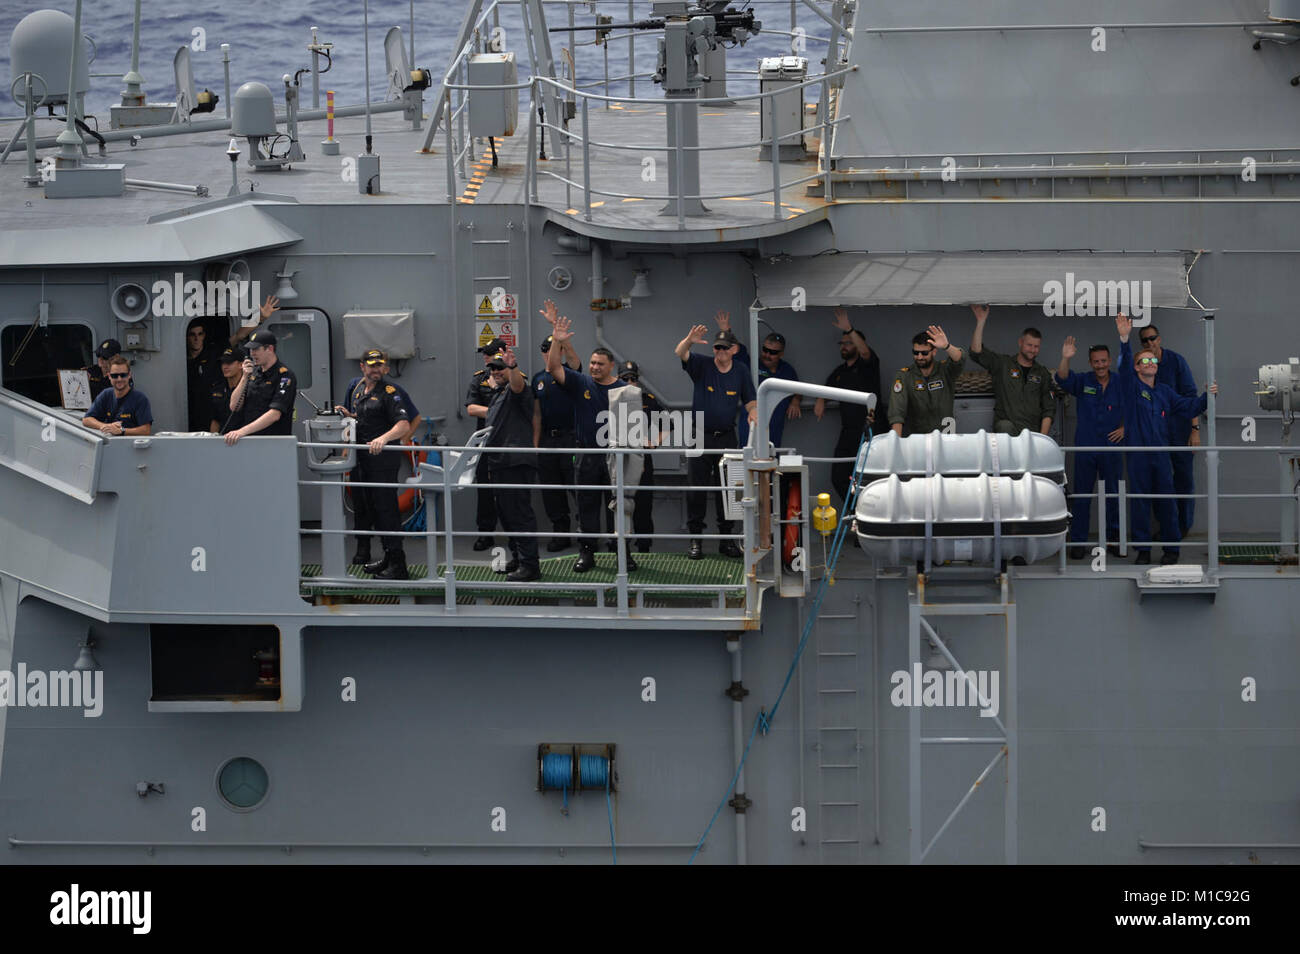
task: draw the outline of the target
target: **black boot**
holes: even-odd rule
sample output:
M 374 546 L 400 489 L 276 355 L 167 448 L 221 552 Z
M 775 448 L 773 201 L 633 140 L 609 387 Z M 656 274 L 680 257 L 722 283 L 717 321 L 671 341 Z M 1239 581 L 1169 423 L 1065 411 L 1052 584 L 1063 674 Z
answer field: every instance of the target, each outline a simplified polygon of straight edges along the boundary
M 489 535 L 485 535 L 477 538 L 473 545 L 473 551 L 480 552 L 486 550 L 493 546 L 495 541 L 493 536 Z
M 376 575 L 387 568 L 390 562 L 390 556 L 389 551 L 384 551 L 383 557 L 377 561 L 366 563 L 363 567 L 364 572 L 372 575 Z
M 719 547 L 719 553 L 723 556 L 734 558 L 738 558 L 742 556 L 742 552 L 737 544 L 732 540 L 724 540 Z
M 625 543 L 626 568 L 629 573 L 638 570 L 638 564 L 633 556 L 631 544 L 629 543 Z
M 578 558 L 573 567 L 573 572 L 578 573 L 584 573 L 589 571 L 597 566 L 594 557 L 594 552 L 589 545 L 584 544 L 580 549 L 580 553 Z
M 688 553 L 688 558 L 692 560 L 698 560 L 703 558 L 703 554 L 702 541 L 698 539 L 692 539 L 690 545 Z
M 521 565 L 509 573 L 507 579 L 511 582 L 529 582 L 541 579 L 540 567 L 535 565 Z
M 356 566 L 364 566 L 372 561 L 371 551 L 369 538 L 363 542 L 358 544 L 356 551 L 351 561 L 351 565 Z
M 409 580 L 409 575 L 404 552 L 400 550 L 386 551 L 387 566 L 375 574 L 376 579 L 393 580 Z
M 512 558 L 503 568 L 493 571 L 498 573 L 513 574 L 520 566 L 518 559 Z

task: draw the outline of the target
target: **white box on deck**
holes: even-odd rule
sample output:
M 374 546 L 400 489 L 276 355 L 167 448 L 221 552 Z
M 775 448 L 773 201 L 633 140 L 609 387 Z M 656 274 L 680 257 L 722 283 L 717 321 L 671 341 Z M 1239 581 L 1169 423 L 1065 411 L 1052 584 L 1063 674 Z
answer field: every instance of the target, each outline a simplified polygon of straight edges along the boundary
M 472 89 L 469 93 L 469 133 L 475 137 L 492 137 L 513 136 L 515 129 L 518 110 L 518 89 Z M 512 85 L 518 82 L 514 53 L 485 53 L 473 55 L 469 60 L 468 85 L 488 87 Z
M 792 89 L 784 93 L 779 92 L 807 80 L 807 58 L 795 56 L 761 58 L 759 67 L 760 91 L 764 93 L 775 92 L 777 134 L 783 137 L 803 129 L 804 113 L 804 88 Z M 805 152 L 804 136 L 790 136 L 781 139 L 780 159 L 802 158 Z M 765 141 L 771 134 L 772 100 L 763 98 L 760 102 L 761 136 Z M 760 158 L 767 158 L 769 148 L 763 145 L 760 149 Z

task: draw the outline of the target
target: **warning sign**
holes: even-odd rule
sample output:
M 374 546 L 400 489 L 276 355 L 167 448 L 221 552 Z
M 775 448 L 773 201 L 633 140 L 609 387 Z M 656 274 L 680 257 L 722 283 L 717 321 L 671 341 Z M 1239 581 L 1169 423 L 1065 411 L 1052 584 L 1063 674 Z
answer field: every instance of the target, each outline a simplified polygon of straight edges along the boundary
M 479 348 L 487 345 L 494 337 L 499 338 L 512 348 L 517 347 L 517 305 L 515 297 L 499 289 L 495 289 L 493 294 L 481 296 L 474 318 Z

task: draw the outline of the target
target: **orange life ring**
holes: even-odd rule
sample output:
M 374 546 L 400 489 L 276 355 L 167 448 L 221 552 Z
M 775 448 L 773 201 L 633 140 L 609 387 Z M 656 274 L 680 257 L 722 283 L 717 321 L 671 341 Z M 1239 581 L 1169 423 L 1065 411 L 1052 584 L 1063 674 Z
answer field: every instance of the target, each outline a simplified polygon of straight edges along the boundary
M 798 546 L 800 539 L 800 526 L 798 522 L 801 517 L 801 484 L 799 478 L 792 476 L 787 497 L 785 515 L 786 521 L 796 521 L 786 523 L 784 531 L 782 553 L 783 564 L 788 567 L 793 563 L 794 549 Z
M 398 491 L 398 501 L 399 511 L 403 518 L 409 517 L 416 509 L 419 493 L 415 487 Z M 428 461 L 429 449 L 419 451 L 411 450 L 404 455 L 409 461 L 412 476 L 419 475 L 419 464 Z M 424 446 L 414 444 L 404 439 L 403 444 L 414 448 Z

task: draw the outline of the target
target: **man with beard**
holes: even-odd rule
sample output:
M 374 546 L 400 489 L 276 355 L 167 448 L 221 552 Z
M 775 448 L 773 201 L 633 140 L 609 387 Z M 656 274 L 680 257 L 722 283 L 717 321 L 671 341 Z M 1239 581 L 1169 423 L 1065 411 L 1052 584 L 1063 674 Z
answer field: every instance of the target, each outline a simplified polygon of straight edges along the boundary
M 892 385 L 888 413 L 889 422 L 894 432 L 902 436 L 928 433 L 942 428 L 944 419 L 953 417 L 954 397 L 954 383 L 962 371 L 964 355 L 961 349 L 952 345 L 940 326 L 930 325 L 928 331 L 917 333 L 912 340 L 913 364 L 901 369 Z M 945 350 L 949 360 L 940 363 L 935 360 L 937 350 Z
M 834 310 L 834 325 L 841 333 L 839 346 L 842 364 L 835 368 L 825 382 L 827 386 L 876 394 L 879 402 L 881 382 L 879 358 L 868 345 L 864 336 L 851 324 L 847 311 L 841 307 Z M 866 425 L 874 420 L 874 411 L 870 415 L 865 405 L 840 403 L 840 430 L 832 455 L 837 458 L 851 458 L 856 455 Z M 831 464 L 832 485 L 842 500 L 846 500 L 854 465 L 852 461 Z M 814 415 L 820 421 L 825 413 L 826 401 L 820 398 L 814 403 Z M 856 536 L 851 534 L 850 539 L 856 543 Z
M 1076 373 L 1069 370 L 1070 359 L 1077 353 L 1075 337 L 1069 336 L 1065 341 L 1056 375 L 1058 384 L 1076 399 L 1077 421 L 1074 442 L 1076 446 L 1101 447 L 1122 442 L 1124 435 L 1124 411 L 1120 394 L 1121 388 L 1110 373 L 1110 351 L 1107 345 L 1093 345 L 1088 352 L 1091 373 Z M 1122 475 L 1122 462 L 1120 453 L 1075 451 L 1073 492 L 1080 496 L 1072 502 L 1070 531 L 1071 555 L 1076 558 L 1085 557 L 1090 520 L 1090 496 L 1097 478 L 1101 477 L 1107 495 L 1118 495 L 1118 481 Z M 1118 556 L 1118 499 L 1106 499 L 1103 517 L 1111 555 Z
M 94 429 L 107 436 L 148 436 L 151 432 L 153 419 L 148 398 L 141 392 L 133 388 L 129 364 L 126 358 L 119 354 L 110 359 L 108 376 L 111 383 L 111 389 L 100 393 L 82 420 L 84 426 Z
M 977 318 L 970 351 L 973 360 L 991 373 L 995 396 L 994 431 L 1001 433 L 1017 434 L 1026 429 L 1048 433 L 1055 413 L 1055 400 L 1051 391 L 1049 373 L 1036 359 L 1041 348 L 1042 334 L 1034 327 L 1025 328 L 1018 340 L 1018 350 L 1014 356 L 1000 354 L 982 346 L 984 329 L 989 313 L 988 305 L 972 305 L 972 311 Z
M 397 483 L 400 462 L 396 453 L 384 453 L 383 448 L 390 443 L 400 442 L 410 429 L 409 409 L 398 395 L 397 388 L 385 379 L 383 369 L 387 364 L 386 354 L 378 350 L 368 350 L 362 358 L 361 367 L 363 382 L 349 396 L 353 408 L 335 407 L 337 412 L 357 418 L 356 443 L 369 445 L 366 450 L 359 450 L 352 478 L 355 483 Z M 365 562 L 362 557 L 369 557 L 371 530 L 388 533 L 401 530 L 396 487 L 372 487 L 358 486 L 352 488 L 354 507 L 354 527 L 359 533 L 358 551 L 352 563 L 362 563 L 365 571 L 381 579 L 403 580 L 409 578 L 401 537 L 381 536 L 384 557 L 381 561 Z

